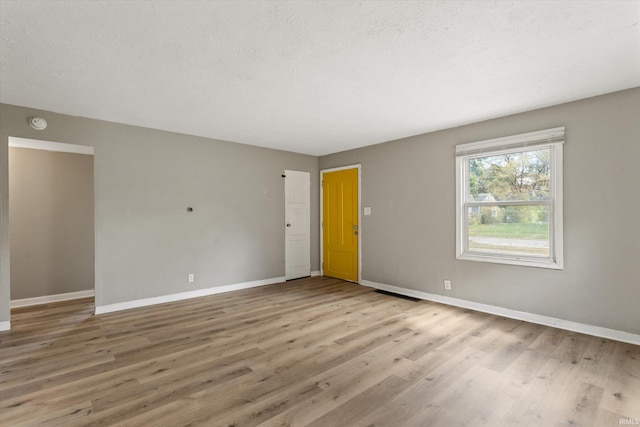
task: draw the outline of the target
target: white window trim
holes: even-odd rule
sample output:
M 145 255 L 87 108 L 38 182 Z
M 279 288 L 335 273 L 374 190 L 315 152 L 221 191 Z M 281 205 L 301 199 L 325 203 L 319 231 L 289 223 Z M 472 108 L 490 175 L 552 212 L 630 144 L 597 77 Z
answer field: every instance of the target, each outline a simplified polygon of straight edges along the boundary
M 563 147 L 565 131 L 564 127 L 550 129 L 494 139 L 457 145 L 456 150 L 456 259 L 553 269 L 563 269 L 564 264 L 563 255 Z M 522 205 L 541 204 L 549 206 L 549 228 L 550 240 L 549 245 L 550 257 L 540 258 L 514 255 L 494 254 L 487 254 L 467 251 L 468 241 L 468 215 L 465 204 L 468 199 L 468 160 L 472 158 L 524 150 L 534 147 L 550 147 L 551 176 L 550 201 L 546 202 L 533 201 L 519 202 L 490 202 L 491 205 Z

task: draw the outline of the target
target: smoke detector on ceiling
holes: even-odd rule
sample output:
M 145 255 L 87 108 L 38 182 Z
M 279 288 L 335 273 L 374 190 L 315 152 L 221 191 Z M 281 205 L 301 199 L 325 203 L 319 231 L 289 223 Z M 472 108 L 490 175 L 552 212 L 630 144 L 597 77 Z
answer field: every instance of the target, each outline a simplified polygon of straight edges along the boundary
M 44 130 L 47 126 L 47 122 L 44 118 L 40 117 L 32 116 L 33 117 L 29 117 L 28 121 L 30 126 L 34 129 L 37 130 Z

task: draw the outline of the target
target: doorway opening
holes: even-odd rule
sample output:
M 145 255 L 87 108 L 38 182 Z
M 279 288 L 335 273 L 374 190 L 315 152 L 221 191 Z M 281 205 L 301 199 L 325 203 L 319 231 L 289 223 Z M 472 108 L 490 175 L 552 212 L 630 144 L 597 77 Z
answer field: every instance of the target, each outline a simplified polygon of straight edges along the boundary
M 82 298 L 95 298 L 94 152 L 94 147 L 13 137 L 9 137 L 9 215 L 10 249 L 10 293 L 11 309 L 51 303 Z

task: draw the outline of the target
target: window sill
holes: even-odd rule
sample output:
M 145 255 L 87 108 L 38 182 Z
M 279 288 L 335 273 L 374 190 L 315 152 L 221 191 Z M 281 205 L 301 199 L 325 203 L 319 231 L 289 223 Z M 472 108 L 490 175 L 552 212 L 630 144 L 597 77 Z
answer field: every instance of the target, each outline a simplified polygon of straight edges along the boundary
M 466 253 L 462 254 L 458 254 L 456 258 L 459 260 L 494 263 L 512 265 L 560 270 L 563 270 L 563 265 L 555 261 L 544 259 L 539 260 L 528 258 L 523 258 L 504 256 L 497 256 Z

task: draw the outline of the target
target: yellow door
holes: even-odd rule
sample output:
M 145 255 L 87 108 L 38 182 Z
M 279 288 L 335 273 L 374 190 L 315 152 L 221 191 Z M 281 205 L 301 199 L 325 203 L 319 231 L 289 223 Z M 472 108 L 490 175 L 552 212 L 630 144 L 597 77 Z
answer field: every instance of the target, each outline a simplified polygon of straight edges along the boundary
M 323 173 L 323 275 L 358 282 L 358 214 L 359 210 L 358 203 L 358 168 Z

